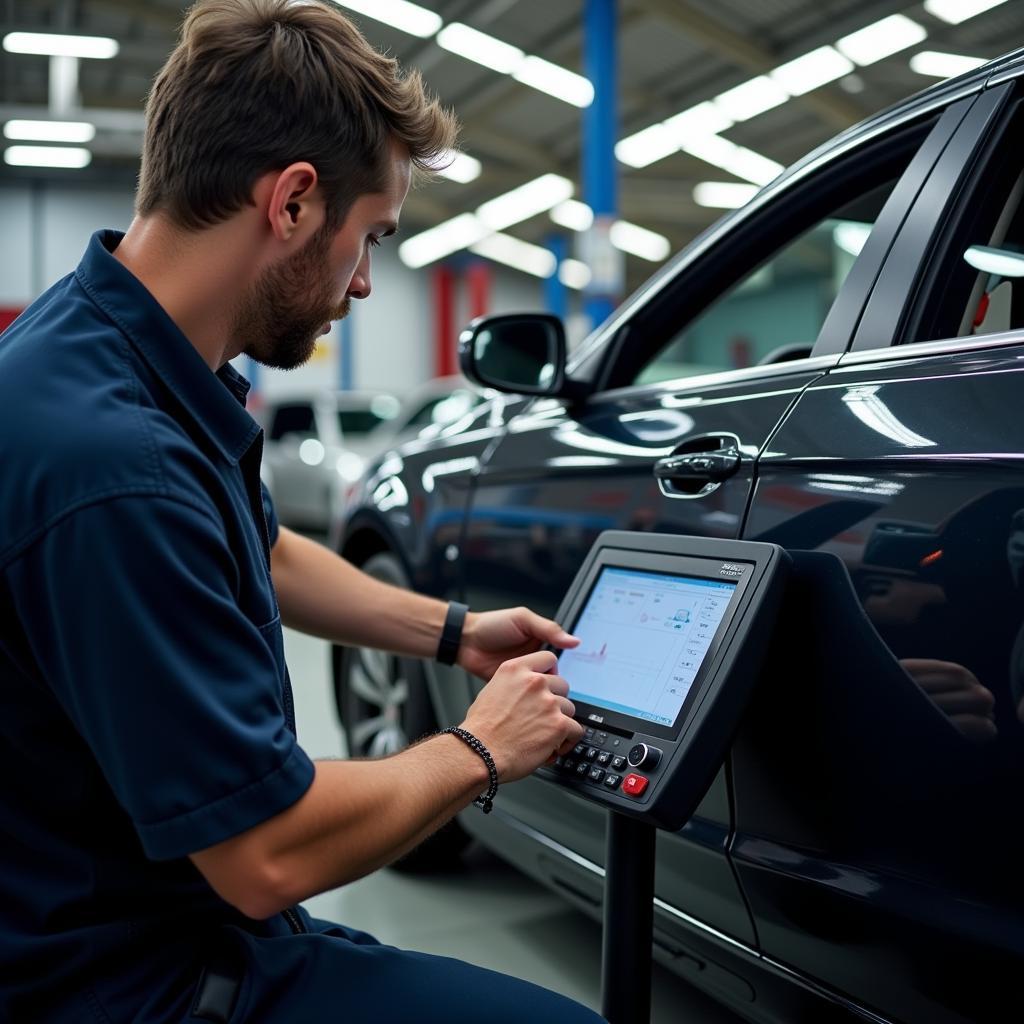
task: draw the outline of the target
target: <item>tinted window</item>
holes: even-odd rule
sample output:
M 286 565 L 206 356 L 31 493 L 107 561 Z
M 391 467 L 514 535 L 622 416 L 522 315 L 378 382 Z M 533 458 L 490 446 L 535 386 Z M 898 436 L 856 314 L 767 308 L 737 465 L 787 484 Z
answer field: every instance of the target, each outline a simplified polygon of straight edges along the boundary
M 633 383 L 644 384 L 808 356 L 831 306 L 896 182 L 895 178 L 840 207 L 789 242 L 766 261 L 748 271 L 739 282 L 673 336 L 635 376 Z
M 343 436 L 367 433 L 386 419 L 369 409 L 343 410 L 338 412 L 338 422 Z
M 279 406 L 274 413 L 270 433 L 270 440 L 275 441 L 280 439 L 287 434 L 311 435 L 316 433 L 313 408 L 309 403 L 292 403 Z

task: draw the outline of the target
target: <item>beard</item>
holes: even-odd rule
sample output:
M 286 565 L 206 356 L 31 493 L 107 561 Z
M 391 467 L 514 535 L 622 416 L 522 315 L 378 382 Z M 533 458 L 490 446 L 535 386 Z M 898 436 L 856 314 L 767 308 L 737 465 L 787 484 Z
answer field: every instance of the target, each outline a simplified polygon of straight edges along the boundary
M 235 346 L 263 366 L 288 370 L 303 365 L 311 358 L 324 324 L 344 318 L 349 313 L 350 301 L 347 297 L 340 304 L 334 301 L 334 282 L 330 279 L 328 259 L 332 235 L 321 227 L 302 249 L 266 270 L 241 299 L 232 324 L 232 339 Z

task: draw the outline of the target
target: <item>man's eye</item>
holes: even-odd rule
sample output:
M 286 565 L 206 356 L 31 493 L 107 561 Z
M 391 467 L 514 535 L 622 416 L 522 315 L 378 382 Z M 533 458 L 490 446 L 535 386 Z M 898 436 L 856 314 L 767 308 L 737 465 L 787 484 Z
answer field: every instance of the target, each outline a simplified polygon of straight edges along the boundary
M 380 238 L 374 235 L 370 235 L 367 240 L 369 246 L 374 247 L 380 246 L 381 242 Z

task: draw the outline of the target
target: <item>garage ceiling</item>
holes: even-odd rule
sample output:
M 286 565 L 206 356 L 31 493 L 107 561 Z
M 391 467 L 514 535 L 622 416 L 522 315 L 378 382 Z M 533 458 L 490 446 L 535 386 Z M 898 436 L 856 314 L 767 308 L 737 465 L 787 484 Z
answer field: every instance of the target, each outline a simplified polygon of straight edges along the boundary
M 911 70 L 910 58 L 924 50 L 992 59 L 1024 42 L 1024 1 L 1003 2 L 954 26 L 929 13 L 928 4 L 881 0 L 619 0 L 620 138 L 630 135 L 891 15 L 904 14 L 928 33 L 921 42 L 722 131 L 722 137 L 785 166 L 847 126 L 937 81 Z M 554 172 L 575 180 L 579 196 L 582 110 L 441 48 L 434 39 L 420 39 L 366 16 L 347 11 L 374 44 L 422 71 L 429 85 L 463 119 L 463 149 L 482 162 L 482 174 L 468 185 L 441 180 L 412 194 L 402 222 L 405 236 L 469 209 L 543 173 Z M 85 181 L 134 181 L 139 151 L 142 103 L 149 84 L 171 47 L 186 4 L 165 0 L 0 0 L 0 32 L 37 31 L 113 36 L 121 45 L 114 60 L 80 60 L 79 89 L 84 116 L 98 123 L 91 166 L 81 171 L 46 171 L 0 166 L 0 182 L 43 176 Z M 417 0 L 447 23 L 461 22 L 565 68 L 582 73 L 584 0 Z M 674 251 L 721 214 L 696 204 L 692 191 L 697 182 L 744 180 L 679 150 L 640 169 L 619 163 L 621 217 L 667 236 Z M 0 51 L 0 118 L 46 115 L 49 87 L 49 58 Z M 508 229 L 517 238 L 537 242 L 554 227 L 545 214 Z M 654 264 L 630 256 L 627 271 L 632 285 L 650 273 Z

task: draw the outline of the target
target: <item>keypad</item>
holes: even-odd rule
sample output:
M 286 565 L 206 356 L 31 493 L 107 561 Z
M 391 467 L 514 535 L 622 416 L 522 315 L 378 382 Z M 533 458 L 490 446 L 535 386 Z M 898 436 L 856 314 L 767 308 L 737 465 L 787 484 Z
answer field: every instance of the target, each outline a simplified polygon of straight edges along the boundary
M 601 730 L 586 727 L 583 740 L 575 746 L 569 755 L 556 759 L 555 766 L 562 774 L 574 776 L 587 783 L 612 791 L 628 792 L 623 788 L 624 772 L 627 767 L 627 760 L 624 754 L 630 745 L 630 741 Z M 630 776 L 629 795 L 640 796 L 635 790 L 635 776 Z

